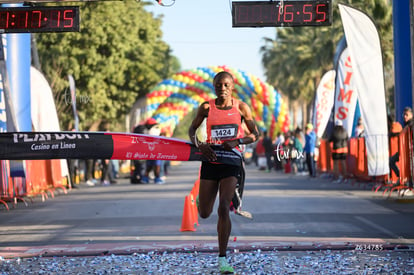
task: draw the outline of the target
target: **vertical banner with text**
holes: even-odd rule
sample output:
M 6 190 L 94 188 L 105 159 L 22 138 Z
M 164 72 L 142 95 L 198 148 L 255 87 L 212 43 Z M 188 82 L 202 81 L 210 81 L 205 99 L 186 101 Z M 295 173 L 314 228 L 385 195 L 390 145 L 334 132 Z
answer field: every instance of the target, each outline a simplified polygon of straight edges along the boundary
M 337 71 L 335 99 L 335 108 L 334 112 L 335 116 L 333 120 L 338 121 L 338 120 L 342 121 L 343 126 L 347 131 L 349 137 L 351 137 L 353 130 L 354 118 L 357 102 L 358 95 L 357 94 L 357 90 L 354 83 L 354 76 L 351 59 L 348 48 L 345 48 L 340 55 L 338 62 Z
M 385 97 L 385 89 L 383 67 L 380 39 L 374 23 L 368 16 L 359 10 L 346 5 L 338 4 L 353 67 L 355 81 L 355 85 L 358 91 L 358 98 L 360 106 L 361 116 L 363 120 L 365 128 L 365 141 L 367 153 L 368 171 L 368 175 L 372 176 L 389 174 L 389 160 L 387 120 Z
M 330 117 L 331 112 L 334 104 L 335 82 L 335 77 L 336 73 L 335 70 L 330 70 L 324 74 L 317 88 L 314 109 L 313 125 L 315 125 L 315 132 L 320 139 L 323 135 Z

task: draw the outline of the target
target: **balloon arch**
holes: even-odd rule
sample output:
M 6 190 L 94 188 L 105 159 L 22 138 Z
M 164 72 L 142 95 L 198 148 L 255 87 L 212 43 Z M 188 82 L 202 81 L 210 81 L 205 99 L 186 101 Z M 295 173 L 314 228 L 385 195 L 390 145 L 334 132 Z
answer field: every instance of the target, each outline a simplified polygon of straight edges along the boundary
M 261 130 L 268 130 L 269 134 L 274 138 L 279 131 L 287 132 L 289 128 L 289 122 L 287 105 L 282 99 L 281 95 L 270 85 L 262 81 L 256 77 L 248 73 L 230 68 L 226 66 L 211 66 L 182 71 L 173 75 L 170 79 L 166 79 L 157 84 L 146 96 L 146 108 L 145 117 L 155 119 L 167 136 L 172 136 L 175 128 L 183 117 L 196 108 L 202 103 L 210 99 L 215 98 L 214 88 L 212 83 L 215 75 L 221 71 L 228 71 L 234 76 L 236 92 L 233 96 L 248 104 L 252 110 L 253 117 Z

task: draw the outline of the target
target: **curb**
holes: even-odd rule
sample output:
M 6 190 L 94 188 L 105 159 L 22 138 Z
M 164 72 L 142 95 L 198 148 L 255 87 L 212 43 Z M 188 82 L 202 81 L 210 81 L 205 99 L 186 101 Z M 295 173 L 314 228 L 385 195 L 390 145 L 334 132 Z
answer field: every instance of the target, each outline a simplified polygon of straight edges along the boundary
M 57 245 L 30 247 L 8 247 L 0 248 L 0 256 L 4 259 L 42 257 L 88 257 L 114 255 L 127 255 L 153 253 L 218 253 L 218 248 L 215 242 L 198 241 L 196 242 L 144 242 L 132 244 L 118 243 L 85 244 L 75 245 Z M 398 244 L 374 243 L 370 242 L 364 243 L 343 242 L 321 243 L 304 243 L 282 242 L 244 241 L 229 244 L 228 250 L 237 253 L 254 251 L 258 250 L 263 251 L 277 251 L 281 252 L 292 251 L 325 251 L 332 250 L 337 251 L 354 250 L 363 252 L 373 251 L 371 252 L 390 251 L 414 251 L 414 245 Z

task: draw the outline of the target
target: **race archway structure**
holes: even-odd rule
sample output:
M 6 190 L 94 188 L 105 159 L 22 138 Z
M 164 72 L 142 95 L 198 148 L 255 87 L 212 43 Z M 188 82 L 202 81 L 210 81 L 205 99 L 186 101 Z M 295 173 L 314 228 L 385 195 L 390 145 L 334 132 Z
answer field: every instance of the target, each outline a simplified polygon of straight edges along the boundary
M 200 67 L 195 69 L 185 70 L 175 74 L 171 78 L 163 80 L 154 87 L 146 96 L 146 118 L 152 117 L 159 123 L 162 130 L 168 136 L 172 136 L 175 129 L 183 117 L 196 108 L 203 102 L 216 97 L 212 83 L 215 75 L 221 71 L 228 71 L 233 75 L 235 82 L 235 86 L 236 92 L 233 96 L 248 104 L 252 110 L 253 117 L 258 126 L 262 130 L 267 130 L 273 138 L 280 132 L 285 132 L 289 130 L 289 122 L 287 104 L 282 100 L 282 96 L 269 84 L 264 82 L 252 74 L 224 66 L 211 66 L 207 67 Z

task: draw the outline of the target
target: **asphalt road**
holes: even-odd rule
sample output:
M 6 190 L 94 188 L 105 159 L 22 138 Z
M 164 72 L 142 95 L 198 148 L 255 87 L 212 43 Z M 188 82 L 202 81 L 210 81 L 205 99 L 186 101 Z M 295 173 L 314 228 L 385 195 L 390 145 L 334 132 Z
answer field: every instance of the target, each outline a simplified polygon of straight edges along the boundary
M 124 254 L 154 250 L 186 250 L 217 251 L 216 230 L 217 216 L 215 212 L 209 219 L 199 219 L 194 231 L 180 231 L 184 209 L 184 197 L 189 194 L 198 175 L 199 162 L 184 162 L 176 166 L 172 166 L 165 184 L 130 184 L 127 178 L 120 179 L 117 184 L 90 187 L 83 184 L 65 194 L 56 191 L 55 197 L 42 202 L 38 197 L 26 206 L 21 202 L 9 211 L 0 209 L 0 257 L 27 257 L 39 255 L 104 255 L 109 253 Z M 368 183 L 354 184 L 336 184 L 323 177 L 313 179 L 303 176 L 260 171 L 253 165 L 248 165 L 247 170 L 246 188 L 242 207 L 253 214 L 252 220 L 232 214 L 233 227 L 229 249 L 242 251 L 260 248 L 264 250 L 310 251 L 324 249 L 347 250 L 391 250 L 399 249 L 412 251 L 414 247 L 414 204 L 411 198 L 398 198 L 395 193 L 390 200 L 372 191 Z

